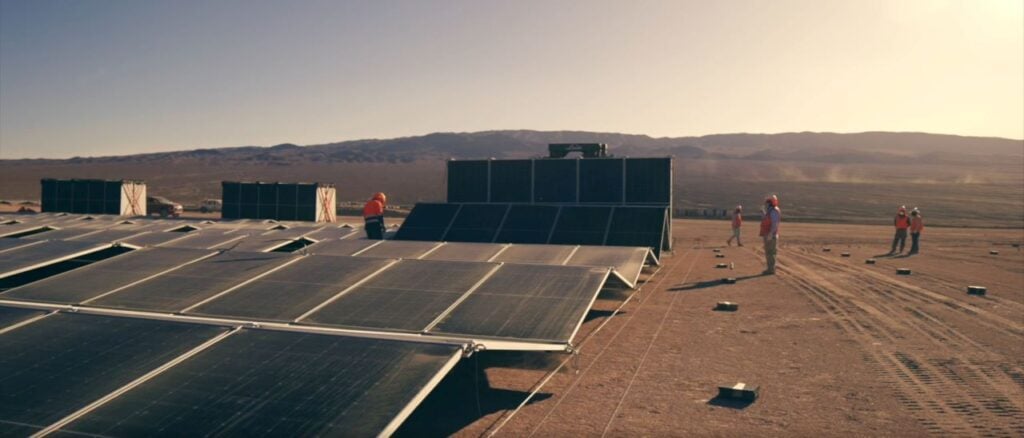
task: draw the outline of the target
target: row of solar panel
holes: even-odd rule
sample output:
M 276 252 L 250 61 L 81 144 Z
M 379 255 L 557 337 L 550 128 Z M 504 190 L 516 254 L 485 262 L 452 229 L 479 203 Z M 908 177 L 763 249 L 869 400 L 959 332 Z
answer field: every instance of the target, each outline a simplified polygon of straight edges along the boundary
M 42 179 L 41 184 L 41 210 L 49 212 L 59 212 L 120 215 L 122 211 L 122 190 L 125 185 L 135 186 L 137 183 L 118 181 L 92 180 L 68 180 Z M 139 184 L 140 190 L 145 190 L 145 184 Z M 133 202 L 145 202 L 145 198 Z
M 226 219 L 235 219 L 242 218 L 311 221 L 317 220 L 318 197 L 330 196 L 329 204 L 333 207 L 335 194 L 333 186 L 316 183 L 296 183 L 226 182 L 222 183 L 222 217 Z
M 567 344 L 611 271 L 606 267 L 522 265 L 505 263 L 394 259 L 221 251 L 157 247 L 130 252 L 0 293 L 2 299 L 125 309 L 166 313 L 171 312 L 262 321 L 278 321 L 363 329 Z M 81 254 L 99 249 L 83 243 L 65 249 Z M 43 245 L 36 245 L 23 251 L 30 251 Z
M 447 202 L 563 203 L 640 204 L 671 205 L 672 185 L 672 158 L 594 158 L 590 159 L 546 159 L 449 161 L 447 168 Z
M 460 345 L 430 344 L 254 329 L 232 329 L 220 326 L 117 317 L 60 313 L 48 315 L 40 311 L 0 306 L 0 436 L 29 436 L 43 431 L 61 434 L 101 436 L 280 436 L 359 436 L 390 435 L 462 356 Z
M 650 247 L 658 254 L 668 245 L 668 209 L 663 207 L 629 206 L 555 206 L 504 204 L 452 204 L 421 203 L 416 205 L 394 237 L 399 240 L 455 241 L 464 242 L 531 243 L 628 246 Z

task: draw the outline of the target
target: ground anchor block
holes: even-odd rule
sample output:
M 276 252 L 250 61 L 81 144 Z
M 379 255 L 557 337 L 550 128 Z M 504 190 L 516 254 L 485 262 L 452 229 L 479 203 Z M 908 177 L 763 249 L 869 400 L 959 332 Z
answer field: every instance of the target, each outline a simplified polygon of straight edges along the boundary
M 714 266 L 718 269 L 724 269 L 728 267 L 728 265 L 724 263 L 719 263 Z
M 912 272 L 911 269 L 907 268 L 898 268 L 897 270 L 897 274 L 900 275 L 911 275 Z
M 730 277 L 726 278 L 723 278 L 721 281 L 722 283 L 727 284 L 734 284 L 737 282 L 736 278 Z
M 987 294 L 987 288 L 982 286 L 968 286 L 967 291 L 968 295 L 972 295 L 983 296 Z
M 731 386 L 718 386 L 719 392 L 718 397 L 751 402 L 755 401 L 759 395 L 759 386 L 755 385 L 749 385 L 741 382 Z
M 865 260 L 865 264 L 874 265 L 876 262 L 876 260 L 872 258 L 870 258 Z
M 725 311 L 732 312 L 738 310 L 738 303 L 726 301 L 718 302 L 713 310 L 720 311 Z

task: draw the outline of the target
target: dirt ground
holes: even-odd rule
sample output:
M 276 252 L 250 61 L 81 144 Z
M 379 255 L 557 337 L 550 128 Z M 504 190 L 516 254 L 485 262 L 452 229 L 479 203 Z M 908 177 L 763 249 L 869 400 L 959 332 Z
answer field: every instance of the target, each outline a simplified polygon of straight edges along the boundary
M 1024 254 L 1019 246 L 1024 238 L 1024 230 L 925 229 L 921 254 L 905 258 L 879 256 L 889 250 L 890 227 L 784 223 L 777 276 L 759 276 L 764 266 L 754 223 L 744 226 L 747 247 L 725 247 L 728 222 L 676 221 L 676 248 L 639 292 L 623 304 L 624 295 L 609 294 L 601 298 L 575 339 L 580 355 L 482 352 L 464 361 L 409 419 L 398 435 L 453 434 L 459 436 L 857 436 L 1024 436 Z M 716 398 L 718 385 L 760 385 L 761 397 L 750 405 Z M 711 311 L 716 301 L 736 301 L 741 307 L 734 313 Z M 987 286 L 987 296 L 966 295 L 966 285 Z M 912 276 L 897 276 L 896 267 L 912 268 Z M 737 284 L 719 283 L 722 277 L 737 277 Z M 534 390 L 536 394 L 517 411 L 517 407 Z M 876 257 L 877 265 L 864 264 L 868 257 Z M 720 261 L 733 269 L 715 269 Z M 715 258 L 715 247 L 726 257 Z

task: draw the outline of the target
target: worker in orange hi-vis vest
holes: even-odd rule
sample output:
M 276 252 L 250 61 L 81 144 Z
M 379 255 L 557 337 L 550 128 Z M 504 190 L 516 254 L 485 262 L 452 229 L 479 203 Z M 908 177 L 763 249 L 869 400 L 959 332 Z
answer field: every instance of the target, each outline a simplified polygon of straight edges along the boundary
M 364 205 L 363 214 L 366 234 L 368 239 L 380 240 L 384 238 L 385 227 L 384 220 L 384 213 L 386 202 L 386 197 L 384 193 L 379 192 L 374 194 L 370 200 Z
M 774 275 L 775 271 L 779 229 L 781 222 L 781 213 L 777 196 L 771 194 L 765 201 L 759 235 L 763 238 L 766 261 L 766 270 L 761 274 L 766 275 Z
M 910 227 L 910 233 L 912 240 L 912 245 L 909 254 L 911 255 L 919 253 L 919 241 L 920 235 L 924 227 L 923 218 L 919 210 L 915 207 L 911 212 Z
M 737 245 L 741 247 L 743 246 L 740 235 L 741 234 L 742 218 L 742 206 L 737 205 L 734 211 L 732 218 L 731 225 L 732 231 L 732 235 L 727 241 L 727 245 L 731 246 L 732 240 L 736 238 Z
M 899 254 L 904 251 L 906 240 L 911 223 L 910 219 L 907 214 L 907 210 L 905 206 L 900 206 L 894 220 L 895 234 L 889 255 L 897 254 L 897 244 L 899 248 Z

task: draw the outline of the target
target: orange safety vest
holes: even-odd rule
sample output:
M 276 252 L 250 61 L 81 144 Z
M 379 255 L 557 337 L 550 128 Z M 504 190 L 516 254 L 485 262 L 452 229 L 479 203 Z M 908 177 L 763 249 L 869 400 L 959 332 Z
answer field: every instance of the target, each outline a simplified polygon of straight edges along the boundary
M 760 225 L 760 232 L 759 236 L 767 236 L 770 234 L 772 225 L 771 220 L 771 215 L 772 211 L 779 211 L 775 206 L 771 209 L 766 211 L 762 218 Z M 781 219 L 780 221 L 779 228 L 781 228 Z M 782 214 L 779 212 L 780 216 Z
M 732 221 L 732 228 L 740 228 L 742 224 L 742 215 L 739 213 L 734 213 L 734 215 Z
M 923 219 L 920 215 L 915 217 L 912 217 L 911 222 L 910 229 L 912 233 L 920 233 L 924 227 L 923 223 Z
M 363 213 L 363 217 L 366 218 L 381 216 L 384 214 L 384 205 L 378 200 L 374 199 L 367 202 L 364 206 Z
M 903 216 L 897 215 L 895 219 L 895 227 L 898 229 L 906 229 L 910 227 L 910 218 L 905 215 Z

